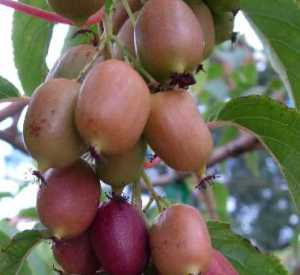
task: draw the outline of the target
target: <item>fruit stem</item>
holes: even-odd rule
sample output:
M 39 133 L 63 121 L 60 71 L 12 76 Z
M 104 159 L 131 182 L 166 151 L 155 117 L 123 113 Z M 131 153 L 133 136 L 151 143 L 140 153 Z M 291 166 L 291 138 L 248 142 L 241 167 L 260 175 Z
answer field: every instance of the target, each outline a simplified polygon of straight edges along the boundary
M 134 15 L 127 0 L 121 0 L 122 4 L 126 11 L 128 15 L 130 20 L 133 27 L 135 27 L 136 23 L 136 20 Z
M 102 41 L 100 44 L 100 45 L 97 50 L 97 52 L 93 57 L 91 61 L 83 68 L 76 80 L 80 83 L 82 83 L 87 74 L 94 64 L 99 57 L 100 57 L 105 46 L 105 42 Z
M 147 204 L 144 208 L 143 211 L 144 213 L 149 209 L 152 204 L 154 200 L 153 197 L 150 197 L 150 198 Z
M 159 84 L 143 67 L 137 59 L 136 59 L 116 36 L 112 35 L 111 38 L 123 52 L 124 56 L 128 58 L 129 60 L 134 66 L 152 85 L 156 85 Z
M 156 203 L 156 204 L 160 213 L 161 212 L 167 207 L 168 207 L 168 203 L 161 197 L 157 194 L 153 187 L 151 182 L 148 176 L 144 170 L 142 173 L 142 177 L 144 182 L 146 186 L 146 187 L 151 195 L 151 196 Z
M 134 204 L 139 211 L 142 211 L 142 207 L 141 192 L 141 188 L 140 183 L 141 182 L 137 181 L 132 184 L 132 204 Z

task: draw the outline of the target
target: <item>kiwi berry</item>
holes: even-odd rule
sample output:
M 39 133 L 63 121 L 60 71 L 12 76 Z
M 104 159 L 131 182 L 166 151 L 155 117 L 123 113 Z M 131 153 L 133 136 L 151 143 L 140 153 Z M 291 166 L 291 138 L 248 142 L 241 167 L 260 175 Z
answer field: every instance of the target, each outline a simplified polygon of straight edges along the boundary
M 214 14 L 215 35 L 216 35 L 216 44 L 218 44 L 222 43 L 227 40 L 230 40 L 232 37 L 234 25 L 234 16 L 232 12 L 226 12 L 224 13 Z
M 102 160 L 98 160 L 96 163 L 96 169 L 97 175 L 101 180 L 110 185 L 114 187 L 122 187 L 127 184 L 137 181 L 140 177 L 143 170 L 143 166 L 145 157 L 146 148 L 146 144 L 144 140 L 140 140 L 136 145 L 128 151 L 121 155 L 107 156 L 104 155 Z
M 91 15 L 95 13 L 103 6 L 104 2 L 104 0 L 48 0 L 49 5 L 52 7 L 55 12 L 73 21 L 79 25 L 82 25 Z
M 82 161 L 79 161 L 67 167 L 58 169 L 48 169 L 42 176 L 42 183 L 38 192 L 37 203 L 37 209 L 41 221 L 51 232 L 57 239 L 67 239 L 77 237 L 87 230 L 91 224 L 96 214 L 101 191 L 100 186 L 93 171 L 87 164 Z
M 203 274 L 208 271 L 212 255 L 212 248 L 210 238 L 206 224 L 199 211 L 191 206 L 187 205 L 176 204 L 162 212 L 152 226 L 149 233 L 150 237 L 150 242 L 151 256 L 154 264 L 161 275 L 194 275 Z
M 212 259 L 210 264 L 209 266 L 209 270 L 203 275 L 239 275 L 239 274 L 232 265 L 226 257 L 219 251 L 215 249 L 213 249 Z
M 100 269 L 100 265 L 93 251 L 89 236 L 89 232 L 84 232 L 83 234 L 77 237 L 67 240 L 59 240 L 54 238 L 52 248 L 53 253 L 55 258 L 58 263 L 63 269 L 67 274 L 74 274 L 95 275 L 97 270 Z
M 140 212 L 122 198 L 115 198 L 101 205 L 98 210 L 97 215 L 91 228 L 91 238 L 93 247 L 97 257 L 101 263 L 104 271 L 111 275 L 137 275 L 142 273 L 147 263 L 149 254 L 149 243 L 148 234 L 145 221 Z
M 57 78 L 76 79 L 79 75 L 86 65 L 90 63 L 97 52 L 97 48 L 91 45 L 85 44 L 81 44 L 83 45 L 76 46 L 69 49 L 58 59 L 54 66 L 49 72 L 47 76 L 46 81 L 51 80 L 49 79 Z M 101 61 L 101 58 L 98 59 Z
M 235 12 L 239 10 L 240 8 L 240 0 L 205 0 L 205 1 L 209 7 L 214 13 L 229 12 Z
M 83 139 L 99 153 L 106 155 L 119 155 L 124 153 L 134 146 L 140 138 L 150 112 L 150 92 L 144 80 L 131 66 L 124 62 L 115 59 L 111 59 L 95 65 L 90 71 L 84 81 L 81 88 L 78 99 L 75 114 L 77 127 Z
M 23 130 L 24 141 L 27 149 L 32 156 L 37 160 L 39 170 L 44 171 L 50 168 L 57 168 L 66 166 L 77 160 L 88 149 L 79 136 L 75 125 L 74 114 L 76 102 L 80 86 L 76 81 L 64 79 L 52 79 L 39 86 L 35 91 L 31 99 L 24 123 Z
M 206 5 L 204 2 L 197 0 L 188 0 L 187 2 L 195 14 L 200 24 L 203 31 L 205 43 L 204 52 L 203 56 L 206 58 L 211 54 L 215 45 L 215 30 L 213 16 L 210 10 Z
M 171 91 L 165 91 L 156 93 L 151 95 L 151 112 L 147 124 L 145 128 L 144 135 L 149 144 L 159 157 L 167 163 L 171 167 L 177 170 L 199 172 L 205 167 L 211 153 L 213 145 L 211 134 L 200 114 L 193 98 L 190 93 L 184 90 L 175 90 Z
M 145 68 L 158 80 L 163 81 L 167 80 L 173 73 L 178 73 L 191 72 L 202 62 L 205 43 L 202 29 L 195 15 L 188 5 L 183 0 L 149 0 L 145 4 L 137 21 L 134 33 L 135 45 L 136 52 Z

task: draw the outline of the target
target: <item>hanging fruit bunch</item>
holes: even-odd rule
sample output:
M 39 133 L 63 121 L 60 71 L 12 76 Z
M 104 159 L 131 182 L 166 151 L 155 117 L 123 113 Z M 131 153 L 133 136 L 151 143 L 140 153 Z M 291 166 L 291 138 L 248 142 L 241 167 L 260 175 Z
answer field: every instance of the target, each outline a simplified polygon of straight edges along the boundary
M 147 146 L 151 147 L 157 156 L 173 169 L 195 173 L 198 178 L 204 177 L 206 166 L 213 148 L 212 137 L 192 95 L 188 90 L 190 85 L 195 84 L 194 77 L 202 63 L 212 53 L 214 46 L 232 37 L 234 16 L 239 9 L 239 0 L 147 0 L 122 0 L 105 3 L 105 16 L 100 28 L 98 45 L 81 45 L 70 49 L 61 56 L 49 73 L 44 83 L 37 88 L 30 102 L 24 125 L 24 141 L 29 152 L 36 161 L 38 169 L 35 173 L 41 182 L 37 200 L 37 208 L 41 222 L 51 233 L 53 241 L 53 253 L 64 274 L 91 275 L 101 273 L 112 275 L 138 275 L 153 267 L 153 274 L 168 275 L 208 275 L 238 274 L 229 262 L 217 251 L 213 249 L 205 220 L 195 207 L 179 204 L 171 205 L 155 192 L 144 170 Z M 104 5 L 104 0 L 49 0 L 49 4 L 56 12 L 80 25 Z M 157 204 L 160 214 L 152 224 L 147 221 L 142 211 L 141 198 L 141 183 L 147 188 L 151 197 Z M 100 180 L 111 186 L 112 192 L 104 202 L 100 202 L 101 188 Z M 133 187 L 132 202 L 122 195 L 123 188 L 130 183 Z

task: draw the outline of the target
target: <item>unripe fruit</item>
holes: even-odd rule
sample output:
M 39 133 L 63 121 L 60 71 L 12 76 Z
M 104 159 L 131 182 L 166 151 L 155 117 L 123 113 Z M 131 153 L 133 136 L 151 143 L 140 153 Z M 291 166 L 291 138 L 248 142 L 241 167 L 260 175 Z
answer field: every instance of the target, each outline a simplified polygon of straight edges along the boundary
M 193 98 L 187 91 L 180 90 L 161 92 L 151 95 L 152 99 L 151 106 L 151 112 L 144 133 L 146 139 L 152 148 L 161 159 L 165 161 L 168 165 L 177 170 L 198 172 L 204 168 L 210 156 L 213 145 L 211 134 L 200 114 Z
M 211 53 L 212 52 L 215 45 L 215 33 L 214 22 L 212 14 L 210 10 L 202 1 L 196 0 L 189 0 L 187 2 L 193 11 L 197 18 L 202 28 L 204 36 L 205 44 L 204 51 L 204 55 L 203 53 L 204 58 L 208 57 Z
M 54 239 L 52 248 L 54 256 L 59 265 L 63 268 L 63 270 L 69 274 L 74 274 L 95 275 L 100 266 L 92 249 L 90 241 L 88 232 L 86 232 L 81 235 L 75 238 L 67 240 L 60 240 Z
M 64 79 L 53 79 L 43 84 L 37 88 L 30 102 L 28 110 L 25 118 L 23 135 L 25 144 L 32 157 L 37 160 L 40 171 L 44 171 L 49 168 L 57 168 L 66 166 L 77 160 L 86 150 L 86 146 L 79 136 L 75 125 L 74 116 L 74 112 L 79 89 L 79 85 L 76 81 Z
M 114 13 L 113 14 L 113 19 L 112 17 L 113 25 L 113 31 L 114 33 L 118 33 L 120 29 L 128 18 L 128 15 L 122 3 L 122 1 L 120 1 L 116 4 L 116 8 Z M 140 0 L 128 0 L 128 3 L 133 13 L 137 11 L 142 8 L 142 1 Z
M 229 12 L 234 12 L 239 10 L 240 8 L 240 0 L 205 0 L 205 1 L 209 7 L 214 13 Z
M 173 205 L 173 206 L 161 213 L 150 230 L 150 245 L 152 260 L 161 275 L 195 275 L 202 274 L 208 270 L 212 254 L 212 250 L 210 238 L 206 224 L 198 210 L 188 205 Z
M 80 25 L 84 23 L 91 15 L 95 13 L 103 6 L 105 0 L 53 0 L 48 0 L 49 5 L 52 7 L 55 12 L 71 20 Z
M 122 187 L 127 184 L 133 182 L 137 181 L 141 176 L 143 170 L 143 166 L 145 157 L 146 148 L 146 144 L 144 140 L 140 140 L 136 145 L 127 152 L 121 155 L 109 156 L 103 156 L 104 159 L 97 161 L 96 165 L 96 169 L 98 177 L 103 181 L 108 184 L 112 185 L 114 187 Z
M 227 40 L 230 40 L 232 36 L 233 32 L 234 24 L 234 16 L 232 12 L 225 12 L 227 13 L 214 14 L 215 33 L 216 35 L 216 44 L 219 44 Z
M 219 251 L 214 249 L 213 251 L 212 258 L 209 269 L 209 271 L 203 275 L 239 275 L 239 274 L 232 265 Z
M 79 75 L 86 65 L 90 63 L 97 52 L 97 48 L 91 45 L 84 44 L 69 49 L 58 59 L 54 66 L 49 72 L 47 76 L 46 81 L 55 78 L 59 78 L 76 79 Z
M 120 42 L 122 42 L 123 46 L 128 50 L 131 55 L 135 56 L 134 39 L 134 29 L 130 19 L 127 19 L 123 26 L 121 28 L 117 36 Z M 122 50 L 116 43 L 113 48 L 113 56 L 114 58 L 122 60 L 124 55 Z
M 101 190 L 95 174 L 91 168 L 81 160 L 72 165 L 61 169 L 49 169 L 43 176 L 43 180 L 46 183 L 41 184 L 38 194 L 37 201 L 37 209 L 41 221 L 51 232 L 58 239 L 66 239 L 78 236 L 84 232 L 91 224 L 96 214 Z
M 138 18 L 135 30 L 135 46 L 137 54 L 145 68 L 156 78 L 161 81 L 168 79 L 172 73 L 192 72 L 202 61 L 204 46 L 204 40 L 202 28 L 192 10 L 181 0 L 149 0 L 145 5 Z
M 84 81 L 78 98 L 76 110 L 76 123 L 79 131 L 83 139 L 99 153 L 108 155 L 123 154 L 135 145 L 140 138 L 150 112 L 150 92 L 145 82 L 139 74 L 128 64 L 119 60 L 111 59 L 96 65 L 91 69 Z
M 108 202 L 102 204 L 99 209 L 91 229 L 91 238 L 93 247 L 97 257 L 103 266 L 104 271 L 111 275 L 136 275 L 141 274 L 147 263 L 149 251 L 148 242 L 148 234 L 145 222 L 138 210 L 124 200 L 115 198 Z

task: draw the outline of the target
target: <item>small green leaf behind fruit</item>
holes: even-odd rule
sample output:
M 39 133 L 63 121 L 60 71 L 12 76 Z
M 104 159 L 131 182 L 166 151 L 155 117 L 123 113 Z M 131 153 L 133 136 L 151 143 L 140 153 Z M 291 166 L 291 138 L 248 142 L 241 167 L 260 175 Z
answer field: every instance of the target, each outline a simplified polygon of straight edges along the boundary
M 264 96 L 250 96 L 246 97 L 242 97 L 229 101 L 218 113 L 215 120 L 225 125 L 233 125 L 252 131 L 262 143 L 277 162 L 288 183 L 290 193 L 299 211 L 300 208 L 300 171 L 299 167 L 300 159 L 300 112 L 295 109 L 290 109 L 274 100 Z
M 208 222 L 208 227 L 211 237 L 214 248 L 218 249 L 228 260 L 232 263 L 239 273 L 239 275 L 258 275 L 256 274 L 265 275 L 288 275 L 288 273 L 284 266 L 280 263 L 279 259 L 274 256 L 261 253 L 256 247 L 252 246 L 250 242 L 242 237 L 233 233 L 230 229 L 230 225 L 226 223 L 214 222 Z
M 0 76 L 0 100 L 7 99 L 13 97 L 19 97 L 20 95 L 20 94 L 17 88 L 10 82 L 6 79 Z

